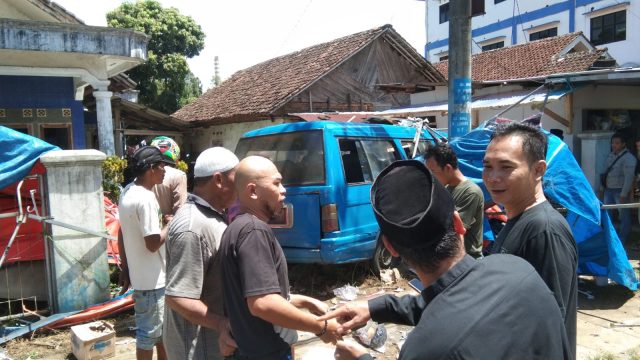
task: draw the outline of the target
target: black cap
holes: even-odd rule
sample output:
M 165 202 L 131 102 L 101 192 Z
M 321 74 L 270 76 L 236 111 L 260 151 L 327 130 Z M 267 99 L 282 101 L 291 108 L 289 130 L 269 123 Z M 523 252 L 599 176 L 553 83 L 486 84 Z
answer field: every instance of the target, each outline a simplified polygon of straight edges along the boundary
M 175 163 L 164 156 L 161 151 L 157 148 L 153 146 L 145 146 L 138 149 L 133 155 L 133 164 L 134 168 L 139 169 L 144 169 L 149 166 L 162 162 L 171 165 L 175 165 Z
M 388 165 L 378 176 L 371 187 L 371 201 L 376 218 L 382 232 L 391 242 L 409 248 L 421 248 L 441 239 L 451 226 L 454 209 L 454 204 L 451 194 L 433 176 L 426 166 L 422 162 L 414 160 L 401 160 Z

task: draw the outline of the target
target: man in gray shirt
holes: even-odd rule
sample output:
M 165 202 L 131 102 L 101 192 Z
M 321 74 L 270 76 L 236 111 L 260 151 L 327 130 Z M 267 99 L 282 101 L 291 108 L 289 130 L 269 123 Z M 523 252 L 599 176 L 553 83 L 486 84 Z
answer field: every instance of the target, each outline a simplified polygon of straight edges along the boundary
M 194 192 L 188 195 L 187 202 L 178 210 L 170 224 L 166 246 L 166 305 L 164 325 L 164 341 L 169 359 L 221 359 L 235 350 L 236 344 L 231 337 L 228 319 L 224 315 L 220 258 L 218 250 L 222 235 L 227 226 L 224 210 L 233 204 L 236 198 L 236 192 L 233 184 L 235 173 L 239 160 L 231 151 L 220 147 L 206 149 L 197 159 L 194 168 Z
M 429 148 L 426 153 L 426 166 L 441 184 L 445 186 L 452 195 L 456 208 L 463 222 L 466 232 L 464 236 L 465 251 L 474 258 L 482 257 L 483 241 L 483 220 L 484 196 L 479 186 L 464 176 L 458 167 L 457 156 L 451 147 L 445 143 L 441 143 Z
M 604 184 L 601 184 L 600 191 L 604 193 L 603 200 L 605 204 L 622 204 L 631 202 L 632 198 L 632 190 L 635 173 L 635 169 L 637 160 L 633 154 L 627 150 L 625 137 L 619 133 L 615 133 L 611 139 L 611 152 L 608 156 L 605 165 L 604 178 L 606 179 Z M 619 209 L 620 221 L 620 225 L 618 233 L 623 244 L 627 239 L 631 229 L 631 209 Z

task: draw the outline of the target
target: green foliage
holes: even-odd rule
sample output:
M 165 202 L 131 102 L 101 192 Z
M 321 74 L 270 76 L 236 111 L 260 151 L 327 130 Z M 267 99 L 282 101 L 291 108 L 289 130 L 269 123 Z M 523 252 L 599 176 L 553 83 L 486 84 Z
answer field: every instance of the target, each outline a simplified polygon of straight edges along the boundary
M 127 166 L 127 160 L 114 156 L 108 156 L 102 166 L 103 183 L 102 181 L 103 190 L 107 193 L 107 197 L 114 203 L 117 203 L 120 195 L 120 185 L 124 180 L 124 171 Z
M 167 113 L 172 113 L 196 98 L 202 94 L 200 81 L 191 72 L 185 59 L 198 55 L 203 48 L 205 35 L 201 28 L 190 16 L 181 15 L 176 8 L 163 8 L 160 3 L 154 0 L 140 0 L 133 3 L 126 2 L 107 14 L 107 22 L 109 26 L 117 28 L 127 28 L 142 32 L 150 36 L 148 47 L 148 60 L 143 64 L 129 71 L 128 75 L 138 84 L 140 102 L 157 110 Z

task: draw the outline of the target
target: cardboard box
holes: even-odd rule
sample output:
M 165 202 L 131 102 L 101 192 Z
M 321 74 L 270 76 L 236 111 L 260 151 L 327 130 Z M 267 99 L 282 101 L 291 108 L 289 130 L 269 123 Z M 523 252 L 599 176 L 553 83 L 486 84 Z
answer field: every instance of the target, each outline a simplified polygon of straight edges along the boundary
M 98 321 L 90 323 L 84 324 L 71 327 L 71 336 L 72 352 L 78 360 L 92 360 L 109 358 L 115 356 L 115 332 L 112 325 L 104 321 Z

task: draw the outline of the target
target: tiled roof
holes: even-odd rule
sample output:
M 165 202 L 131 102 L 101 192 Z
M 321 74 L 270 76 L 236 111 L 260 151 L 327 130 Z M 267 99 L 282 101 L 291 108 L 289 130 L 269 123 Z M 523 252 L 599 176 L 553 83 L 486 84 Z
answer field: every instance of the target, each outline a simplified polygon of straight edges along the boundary
M 519 79 L 538 77 L 561 73 L 584 71 L 588 70 L 599 57 L 604 54 L 605 50 L 583 51 L 573 52 L 560 56 L 563 50 L 579 37 L 583 36 L 581 32 L 543 39 L 527 43 L 488 51 L 472 55 L 472 81 L 493 81 Z M 448 61 L 443 61 L 433 64 L 446 78 L 448 75 Z
M 221 123 L 240 116 L 263 116 L 271 114 L 285 104 L 293 97 L 311 85 L 318 79 L 327 74 L 380 36 L 384 36 L 388 43 L 395 47 L 423 73 L 427 81 L 443 83 L 445 79 L 389 25 L 354 34 L 325 43 L 320 44 L 269 60 L 237 72 L 219 86 L 209 90 L 193 103 L 187 105 L 172 115 L 187 121 L 213 121 Z

